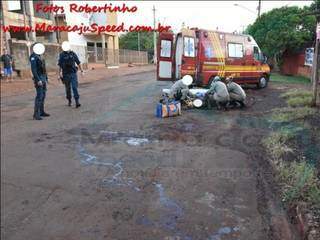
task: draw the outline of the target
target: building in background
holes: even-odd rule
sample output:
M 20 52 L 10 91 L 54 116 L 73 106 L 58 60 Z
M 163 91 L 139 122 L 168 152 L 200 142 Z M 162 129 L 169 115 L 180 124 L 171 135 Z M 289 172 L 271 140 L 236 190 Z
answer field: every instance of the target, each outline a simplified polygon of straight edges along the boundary
M 45 56 L 48 71 L 56 71 L 58 57 L 61 50 L 60 44 L 67 39 L 71 44 L 72 48 L 78 55 L 85 68 L 91 63 L 101 66 L 118 66 L 122 63 L 131 63 L 144 64 L 148 63 L 147 52 L 119 49 L 118 33 L 89 33 L 79 34 L 75 32 L 50 32 L 32 31 L 28 32 L 18 31 L 10 31 L 5 33 L 1 27 L 0 35 L 1 45 L 0 50 L 2 55 L 5 48 L 13 56 L 14 62 L 13 69 L 21 76 L 30 76 L 30 67 L 29 58 L 31 51 L 31 46 L 35 41 L 42 42 L 46 47 Z M 104 12 L 91 14 L 83 13 L 69 13 L 69 4 L 74 3 L 81 5 L 88 4 L 92 6 L 104 5 L 105 2 L 94 1 L 90 2 L 80 1 L 65 1 L 43 0 L 11 0 L 0 2 L 1 9 L 0 24 L 6 26 L 12 25 L 22 27 L 31 27 L 35 29 L 36 24 L 57 25 L 89 25 L 93 23 L 100 25 L 117 25 L 117 13 Z M 63 14 L 44 13 L 43 11 L 35 12 L 35 6 L 39 3 L 46 5 L 54 4 L 52 5 L 63 6 L 65 10 Z
M 6 26 L 10 25 L 19 26 L 29 26 L 34 28 L 37 23 L 41 24 L 45 23 L 49 25 L 54 25 L 54 15 L 49 13 L 37 12 L 34 11 L 34 7 L 37 3 L 41 2 L 45 4 L 49 4 L 52 2 L 48 0 L 41 1 L 37 0 L 13 0 L 9 1 L 1 1 L 1 24 Z M 22 32 L 15 32 L 11 30 L 5 33 L 1 30 L 1 46 L 7 47 L 10 52 L 9 43 L 8 43 L 10 39 L 17 40 L 24 40 L 32 42 L 38 41 L 45 42 L 50 42 L 52 43 L 57 42 L 57 37 L 56 32 L 42 32 L 38 31 Z M 1 49 L 1 55 L 3 50 Z
M 87 50 L 86 56 L 79 52 L 81 58 L 86 57 L 88 62 L 99 62 L 108 64 L 112 65 L 114 62 L 118 62 L 113 58 L 117 58 L 117 53 L 119 48 L 118 33 L 111 32 L 98 34 L 97 32 L 93 33 L 87 33 L 79 34 L 75 32 L 58 32 L 58 42 L 62 42 L 68 40 L 72 45 L 74 50 L 80 51 L 81 47 L 85 46 Z M 117 12 L 105 12 L 88 14 L 83 12 L 79 13 L 69 12 L 69 4 L 75 1 L 53 1 L 53 4 L 64 7 L 65 12 L 62 14 L 56 14 L 55 17 L 56 25 L 77 25 L 84 24 L 86 27 L 94 23 L 101 26 L 110 25 L 117 25 Z M 102 6 L 107 2 L 102 2 L 96 1 L 90 2 L 78 1 L 77 4 L 79 5 L 87 3 L 92 6 Z M 79 59 L 83 61 L 85 59 Z
M 282 74 L 288 75 L 299 76 L 303 76 L 309 78 L 311 77 L 312 67 L 312 61 L 313 53 L 312 51 L 311 58 L 311 64 L 310 61 L 310 50 L 313 48 L 305 48 L 300 51 L 294 52 L 286 51 L 283 55 L 283 63 L 280 69 Z
M 29 57 L 31 52 L 31 45 L 36 41 L 44 43 L 46 46 L 46 51 L 45 55 L 48 56 L 54 55 L 50 59 L 49 57 L 47 63 L 48 69 L 56 69 L 56 57 L 59 50 L 59 46 L 57 43 L 57 32 L 27 31 L 17 31 L 11 30 L 6 32 L 5 33 L 1 27 L 1 46 L 0 50 L 2 55 L 5 48 L 13 57 L 13 70 L 20 76 L 25 76 L 30 75 Z M 12 26 L 35 29 L 36 24 L 40 24 L 55 25 L 54 15 L 52 14 L 34 11 L 35 5 L 40 2 L 44 4 L 51 4 L 53 1 L 45 0 L 12 0 L 8 1 L 1 1 L 1 25 L 8 26 Z

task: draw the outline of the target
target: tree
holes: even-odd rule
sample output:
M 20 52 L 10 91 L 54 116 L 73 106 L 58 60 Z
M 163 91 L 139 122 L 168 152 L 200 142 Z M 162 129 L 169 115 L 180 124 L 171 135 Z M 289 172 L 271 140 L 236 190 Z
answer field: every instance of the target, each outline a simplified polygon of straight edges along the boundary
M 124 49 L 137 50 L 138 50 L 138 32 L 129 32 L 125 34 L 124 34 L 119 37 L 119 44 L 120 48 Z M 140 32 L 140 50 L 143 51 L 148 51 L 149 55 L 151 53 L 153 53 L 153 32 Z
M 307 15 L 315 5 L 311 5 L 313 6 L 301 8 L 293 6 L 291 7 L 285 7 L 274 9 L 261 15 L 253 24 L 248 26 L 246 32 L 253 36 L 264 53 L 270 58 L 276 59 L 278 63 L 281 63 L 281 59 L 284 52 L 288 50 L 294 52 L 302 49 L 305 47 L 312 45 L 315 38 L 316 17 L 312 15 Z

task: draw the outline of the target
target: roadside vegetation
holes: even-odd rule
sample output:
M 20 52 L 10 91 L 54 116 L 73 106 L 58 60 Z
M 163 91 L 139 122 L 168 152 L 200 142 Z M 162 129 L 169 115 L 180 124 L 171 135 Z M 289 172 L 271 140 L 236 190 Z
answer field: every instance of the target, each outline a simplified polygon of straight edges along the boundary
M 311 98 L 311 92 L 303 90 L 294 89 L 280 95 L 287 103 L 288 107 L 274 109 L 270 117 L 270 121 L 276 125 L 275 130 L 269 136 L 264 139 L 262 143 L 271 158 L 271 162 L 276 172 L 276 178 L 280 184 L 281 192 L 281 198 L 285 205 L 289 209 L 295 209 L 302 204 L 306 205 L 305 211 L 312 215 L 312 222 L 316 222 L 314 229 L 319 229 L 320 219 L 318 219 L 320 215 L 320 166 L 319 162 L 320 142 L 320 109 L 310 108 Z
M 301 76 L 290 76 L 282 75 L 278 73 L 272 73 L 270 77 L 270 81 L 276 83 L 297 84 L 310 84 L 311 82 L 310 78 L 308 78 Z

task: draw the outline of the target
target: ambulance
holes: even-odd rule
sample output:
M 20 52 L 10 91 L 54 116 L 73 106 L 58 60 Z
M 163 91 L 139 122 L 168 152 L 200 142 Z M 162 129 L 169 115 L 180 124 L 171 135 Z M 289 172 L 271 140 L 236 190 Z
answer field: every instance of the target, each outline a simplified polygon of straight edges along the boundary
M 175 35 L 171 32 L 160 32 L 157 47 L 157 80 L 166 81 L 174 81 L 181 78 L 185 75 L 191 75 L 194 80 L 193 85 L 205 87 L 209 87 L 215 76 L 225 77 L 230 76 L 234 76 L 234 81 L 240 84 L 254 84 L 259 88 L 265 88 L 268 84 L 270 73 L 270 68 L 266 62 L 266 58 L 255 41 L 252 36 L 248 35 L 206 30 L 195 28 L 183 29 L 179 33 Z

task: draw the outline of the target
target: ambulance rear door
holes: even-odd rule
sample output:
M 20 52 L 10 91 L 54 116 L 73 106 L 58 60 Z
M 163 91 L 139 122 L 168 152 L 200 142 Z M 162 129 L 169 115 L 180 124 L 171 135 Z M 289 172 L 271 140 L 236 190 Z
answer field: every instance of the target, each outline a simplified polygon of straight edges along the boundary
M 174 47 L 173 49 L 174 34 L 170 32 L 162 32 L 164 33 L 160 33 L 158 42 L 157 47 L 157 80 L 169 81 L 173 80 L 174 72 L 174 63 L 173 65 L 174 57 Z
M 196 72 L 196 67 L 197 47 L 197 42 L 196 38 L 195 31 L 190 29 L 182 29 L 183 47 L 182 61 L 181 68 L 181 77 L 185 76 L 186 75 L 190 75 L 194 78 L 194 82 L 195 82 Z

